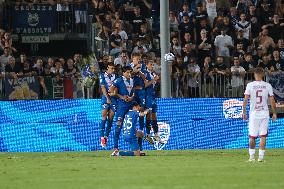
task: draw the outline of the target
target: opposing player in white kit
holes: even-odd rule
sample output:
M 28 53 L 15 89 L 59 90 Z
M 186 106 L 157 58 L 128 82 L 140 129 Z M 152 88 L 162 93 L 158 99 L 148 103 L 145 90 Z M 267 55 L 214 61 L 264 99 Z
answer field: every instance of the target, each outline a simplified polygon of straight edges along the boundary
M 247 120 L 246 109 L 249 97 L 250 99 L 249 126 L 249 136 L 250 140 L 249 145 L 249 154 L 250 156 L 249 161 L 255 161 L 255 141 L 257 137 L 260 137 L 259 152 L 259 156 L 258 161 L 263 163 L 266 143 L 266 138 L 268 134 L 269 111 L 268 104 L 268 99 L 270 102 L 273 114 L 272 119 L 274 121 L 278 118 L 275 109 L 276 107 L 273 92 L 272 86 L 267 82 L 263 81 L 264 71 L 262 68 L 256 68 L 254 72 L 255 81 L 248 83 L 244 95 L 245 95 L 243 105 L 243 119 Z

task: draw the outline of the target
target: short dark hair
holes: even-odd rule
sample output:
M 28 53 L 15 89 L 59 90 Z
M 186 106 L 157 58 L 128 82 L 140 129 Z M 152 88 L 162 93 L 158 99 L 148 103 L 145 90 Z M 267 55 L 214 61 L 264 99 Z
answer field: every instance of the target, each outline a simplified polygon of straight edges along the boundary
M 254 69 L 254 73 L 258 75 L 264 75 L 264 69 L 261 67 L 257 67 Z
M 113 66 L 114 67 L 115 66 L 113 62 L 110 62 L 106 65 L 109 66 Z
M 132 68 L 129 66 L 125 66 L 123 67 L 122 68 L 122 72 L 124 73 L 129 70 L 130 71 L 132 71 Z

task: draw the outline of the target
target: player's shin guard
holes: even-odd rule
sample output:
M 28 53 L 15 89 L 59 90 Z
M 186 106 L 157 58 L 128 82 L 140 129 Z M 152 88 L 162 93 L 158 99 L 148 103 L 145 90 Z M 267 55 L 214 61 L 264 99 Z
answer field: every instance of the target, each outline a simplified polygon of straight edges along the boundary
M 146 123 L 146 134 L 150 135 L 148 134 L 150 134 L 151 126 L 151 120 L 148 120 L 147 118 Z
M 118 149 L 118 146 L 119 138 L 122 127 L 121 125 L 116 125 L 116 127 L 114 137 L 114 149 Z
M 112 119 L 108 119 L 107 124 L 106 132 L 105 136 L 108 137 L 109 137 L 109 133 L 110 134 L 113 122 L 113 120 Z
M 152 126 L 155 134 L 158 133 L 158 127 L 157 120 L 152 120 Z
M 122 152 L 119 152 L 119 156 L 135 156 L 135 153 L 132 151 L 126 151 Z
M 104 137 L 104 133 L 105 129 L 106 120 L 101 120 L 100 129 L 100 137 Z

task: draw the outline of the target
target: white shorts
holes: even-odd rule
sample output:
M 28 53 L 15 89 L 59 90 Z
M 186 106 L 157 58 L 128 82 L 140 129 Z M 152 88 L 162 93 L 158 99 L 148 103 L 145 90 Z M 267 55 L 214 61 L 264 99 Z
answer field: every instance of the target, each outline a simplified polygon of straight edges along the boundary
M 252 138 L 257 138 L 258 136 L 263 137 L 267 137 L 268 133 L 268 128 L 269 118 L 258 119 L 250 118 L 249 121 L 249 137 Z

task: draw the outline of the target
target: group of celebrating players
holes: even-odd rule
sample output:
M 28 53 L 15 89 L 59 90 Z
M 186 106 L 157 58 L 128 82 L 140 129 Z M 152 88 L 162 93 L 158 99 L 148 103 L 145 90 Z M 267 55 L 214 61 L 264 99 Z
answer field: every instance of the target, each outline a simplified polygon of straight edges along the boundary
M 146 135 L 145 139 L 152 145 L 155 141 L 162 142 L 158 133 L 158 128 L 156 112 L 157 112 L 156 93 L 157 85 L 160 79 L 158 75 L 153 71 L 154 65 L 154 61 L 150 60 L 146 63 L 142 61 L 140 54 L 133 53 L 132 56 L 132 62 L 122 68 L 122 76 L 115 74 L 115 66 L 113 63 L 109 63 L 105 72 L 100 74 L 100 85 L 102 93 L 102 120 L 100 126 L 101 147 L 105 148 L 107 144 L 113 123 L 113 121 L 115 114 L 117 119 L 114 136 L 114 150 L 111 156 L 142 156 L 146 154 L 142 150 L 142 144 L 144 135 L 143 131 L 146 126 Z M 130 145 L 131 151 L 127 151 L 125 152 L 119 151 L 119 140 L 122 128 L 123 130 L 123 135 L 126 142 Z M 154 132 L 154 138 L 150 136 L 151 127 Z M 135 126 L 139 123 L 139 129 Z M 146 125 L 144 119 L 145 115 L 146 117 Z

